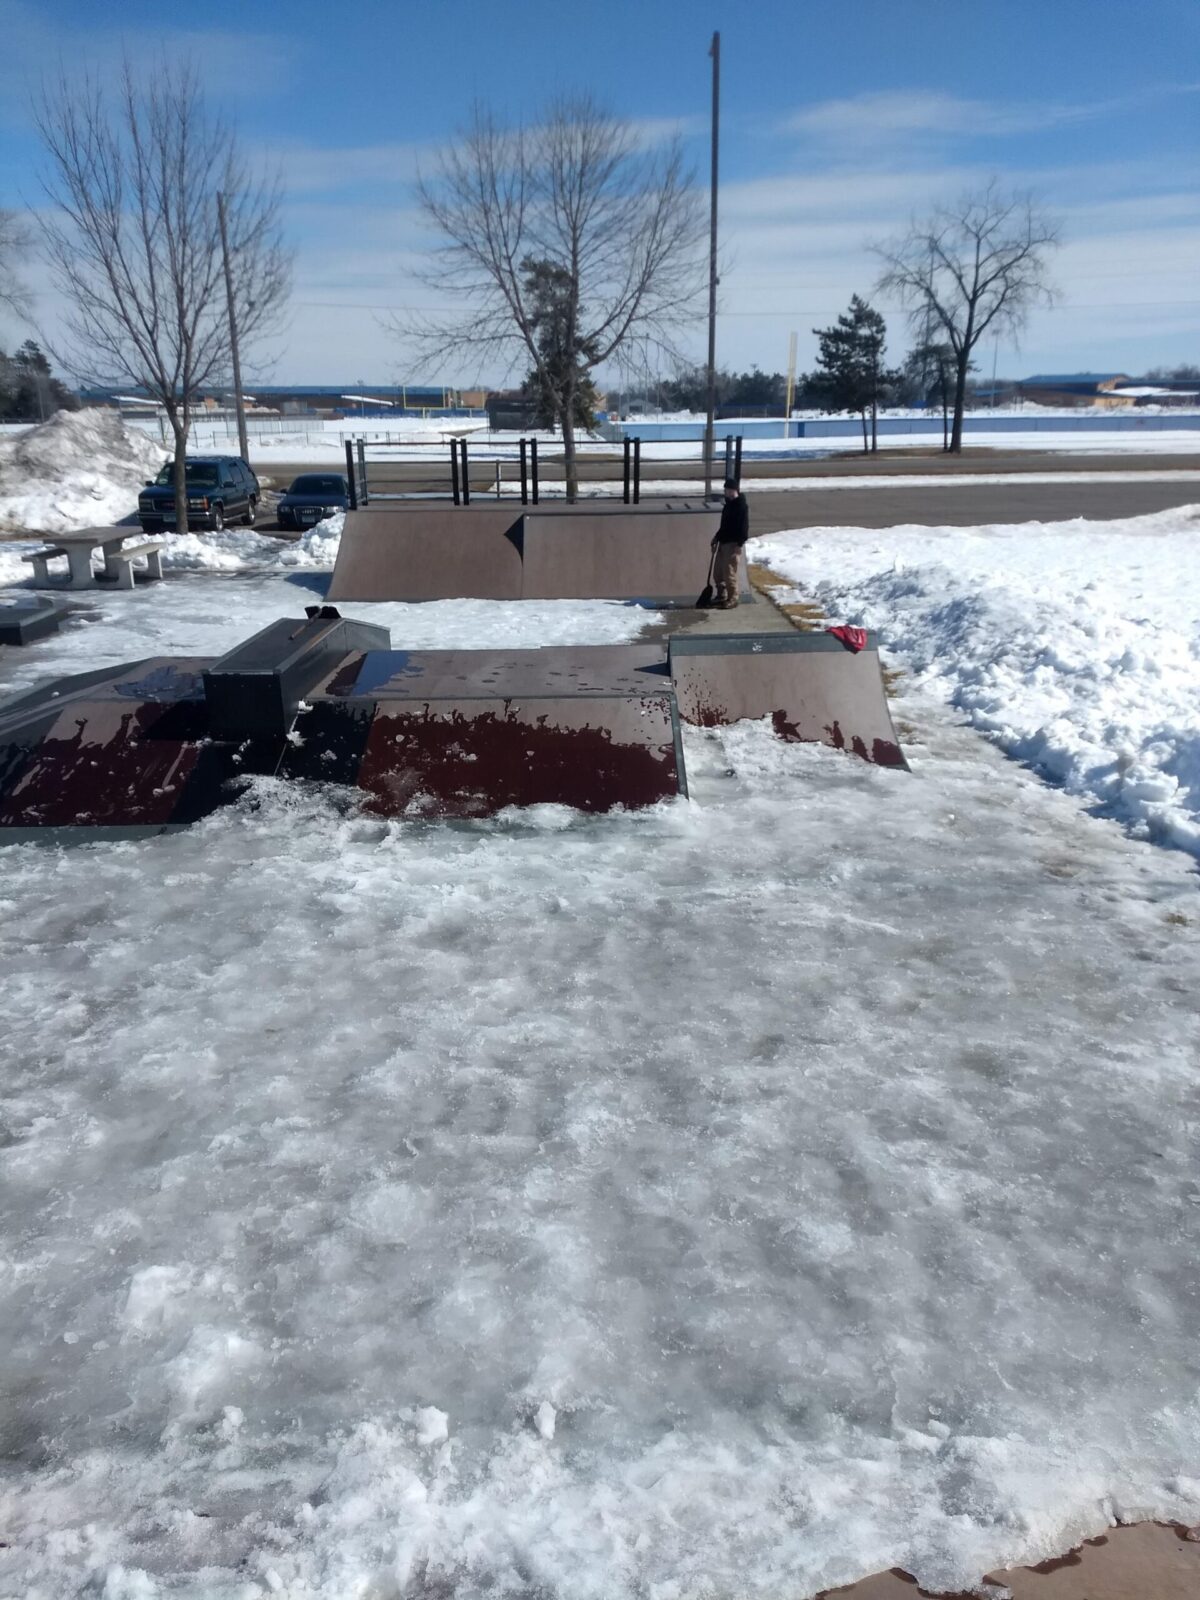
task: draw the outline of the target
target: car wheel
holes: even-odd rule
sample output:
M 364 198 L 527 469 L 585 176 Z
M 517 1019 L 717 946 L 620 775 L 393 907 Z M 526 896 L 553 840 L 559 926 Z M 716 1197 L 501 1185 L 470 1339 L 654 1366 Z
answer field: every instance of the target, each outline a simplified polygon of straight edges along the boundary
M 252 495 L 248 501 L 247 511 L 243 520 L 246 526 L 254 526 L 256 515 L 256 503 L 255 499 Z
M 211 513 L 211 529 L 215 532 L 223 531 L 224 527 L 224 517 L 222 504 L 218 503 L 213 506 Z

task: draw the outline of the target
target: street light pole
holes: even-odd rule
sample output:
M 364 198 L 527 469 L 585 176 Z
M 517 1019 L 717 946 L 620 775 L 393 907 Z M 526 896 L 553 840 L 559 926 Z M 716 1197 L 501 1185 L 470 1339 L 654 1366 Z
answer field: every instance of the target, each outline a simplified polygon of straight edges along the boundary
M 716 301 L 717 283 L 719 115 L 720 33 L 714 31 L 709 53 L 713 63 L 712 72 L 710 237 L 708 334 L 707 373 L 707 415 L 705 437 L 705 498 L 711 498 L 713 491 L 712 473 L 716 395 Z
M 217 202 L 227 300 L 231 358 L 240 454 L 242 459 L 248 463 L 249 459 L 248 438 L 241 377 L 239 348 L 232 274 L 228 244 L 225 197 L 223 193 L 218 193 Z

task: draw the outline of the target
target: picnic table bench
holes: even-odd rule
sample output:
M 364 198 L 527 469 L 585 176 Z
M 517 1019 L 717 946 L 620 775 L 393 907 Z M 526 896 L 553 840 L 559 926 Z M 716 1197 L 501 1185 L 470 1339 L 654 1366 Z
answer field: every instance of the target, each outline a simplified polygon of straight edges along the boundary
M 52 560 L 65 557 L 68 563 L 67 588 L 84 589 L 92 587 L 101 580 L 114 581 L 121 588 L 134 589 L 134 561 L 146 558 L 148 576 L 158 579 L 162 577 L 161 550 L 165 541 L 161 539 L 144 539 L 134 543 L 126 543 L 127 531 L 119 527 L 101 527 L 59 534 L 41 548 L 22 557 L 33 565 L 35 585 L 41 587 L 60 586 L 51 579 L 48 563 Z M 92 559 L 95 549 L 102 550 L 104 564 L 100 575 L 93 574 Z

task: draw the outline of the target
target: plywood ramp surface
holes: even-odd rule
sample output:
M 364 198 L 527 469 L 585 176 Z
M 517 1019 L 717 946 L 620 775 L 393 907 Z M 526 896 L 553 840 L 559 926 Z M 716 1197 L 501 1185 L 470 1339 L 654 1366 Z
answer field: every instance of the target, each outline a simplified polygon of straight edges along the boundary
M 416 601 L 465 597 L 506 600 L 522 598 L 521 515 L 519 506 L 371 508 L 347 513 L 328 598 L 332 601 Z
M 711 540 L 719 524 L 718 511 L 692 510 L 662 511 L 623 507 L 596 513 L 547 512 L 540 509 L 525 518 L 523 598 L 531 599 L 560 598 L 594 598 L 693 601 L 704 585 L 709 565 Z

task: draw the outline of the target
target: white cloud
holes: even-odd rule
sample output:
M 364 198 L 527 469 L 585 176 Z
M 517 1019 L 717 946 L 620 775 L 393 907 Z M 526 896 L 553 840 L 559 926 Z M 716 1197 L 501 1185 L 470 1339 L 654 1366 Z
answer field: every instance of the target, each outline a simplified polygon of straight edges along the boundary
M 1182 82 L 1092 102 L 982 100 L 965 98 L 936 89 L 869 91 L 853 96 L 816 103 L 792 113 L 782 124 L 784 130 L 821 144 L 853 149 L 886 148 L 892 156 L 907 144 L 937 140 L 1014 136 L 1129 114 L 1148 102 L 1200 92 L 1200 84 Z

